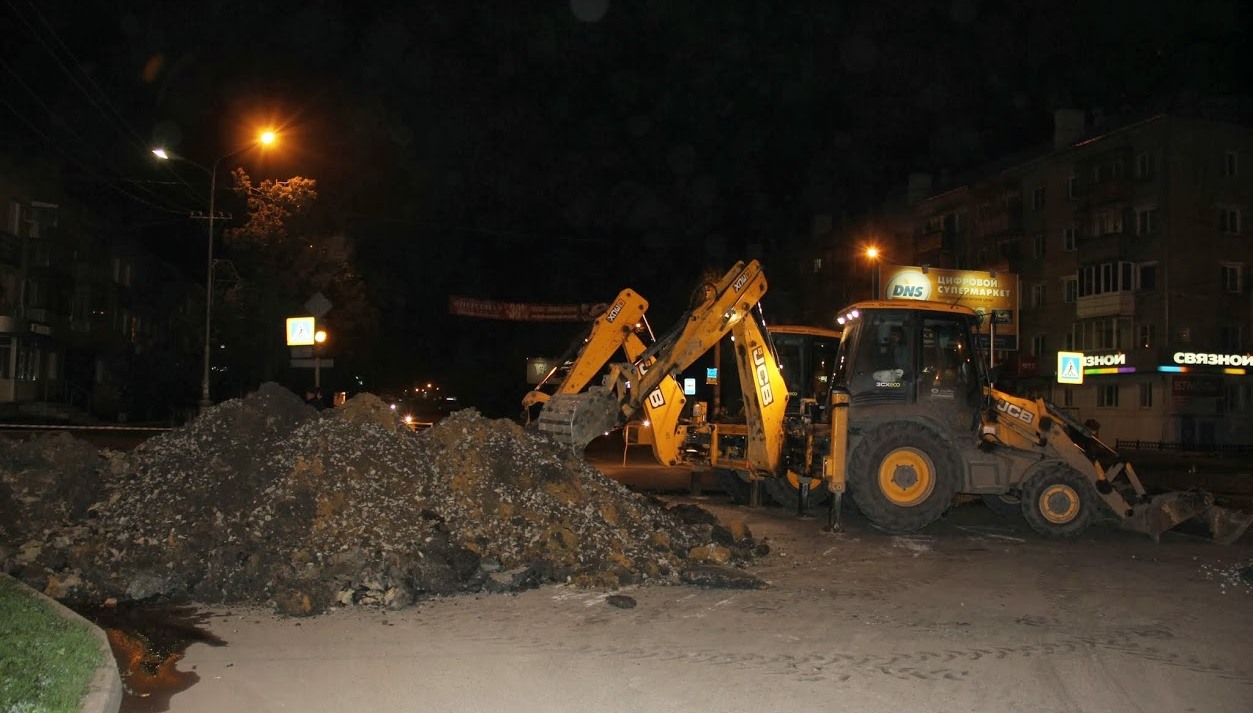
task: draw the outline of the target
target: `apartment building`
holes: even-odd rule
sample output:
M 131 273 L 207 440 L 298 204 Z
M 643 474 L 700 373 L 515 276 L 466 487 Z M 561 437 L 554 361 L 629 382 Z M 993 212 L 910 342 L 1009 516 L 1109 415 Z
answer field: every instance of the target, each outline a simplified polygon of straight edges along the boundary
M 164 268 L 135 241 L 115 231 L 92 226 L 85 211 L 59 191 L 55 183 L 39 179 L 36 173 L 7 163 L 0 168 L 0 314 L 0 415 L 10 419 L 30 414 L 59 417 L 71 414 L 113 419 L 128 414 L 136 376 L 151 380 L 151 368 L 137 366 L 160 332 L 167 329 L 172 315 L 178 314 L 194 291 L 174 272 Z
M 1102 439 L 1157 441 L 1199 446 L 1253 445 L 1253 292 L 1250 288 L 1253 247 L 1244 216 L 1253 202 L 1253 128 L 1228 121 L 1164 115 L 1113 127 L 1087 128 L 1082 114 L 1059 111 L 1053 145 L 1030 154 L 1009 158 L 938 190 L 914 206 L 914 235 L 896 236 L 900 262 L 941 267 L 1007 271 L 1019 274 L 1021 294 L 1019 351 L 997 355 L 1007 382 L 1017 390 L 1041 394 L 1085 420 L 1098 421 Z M 1083 385 L 1057 384 L 1058 351 L 1081 352 L 1085 358 Z

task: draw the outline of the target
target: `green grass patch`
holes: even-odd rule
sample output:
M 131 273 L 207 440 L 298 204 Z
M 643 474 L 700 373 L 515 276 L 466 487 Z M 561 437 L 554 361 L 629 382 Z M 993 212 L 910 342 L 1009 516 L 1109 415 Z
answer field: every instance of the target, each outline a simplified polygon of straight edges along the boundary
M 32 596 L 10 577 L 0 574 L 0 713 L 71 713 L 77 711 L 101 658 L 97 642 L 84 622 L 65 620 L 43 601 Z

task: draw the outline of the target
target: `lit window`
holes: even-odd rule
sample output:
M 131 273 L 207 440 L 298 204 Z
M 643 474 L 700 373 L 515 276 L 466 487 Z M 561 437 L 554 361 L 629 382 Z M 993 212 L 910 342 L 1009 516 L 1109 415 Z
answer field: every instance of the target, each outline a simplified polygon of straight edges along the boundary
M 1091 220 L 1091 234 L 1097 237 L 1110 234 L 1123 232 L 1123 217 L 1122 210 L 1110 208 L 1100 210 L 1094 213 Z

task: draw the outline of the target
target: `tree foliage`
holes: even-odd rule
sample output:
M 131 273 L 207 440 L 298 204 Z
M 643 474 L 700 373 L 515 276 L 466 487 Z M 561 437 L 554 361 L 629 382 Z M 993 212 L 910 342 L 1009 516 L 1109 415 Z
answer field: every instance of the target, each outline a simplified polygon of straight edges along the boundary
M 245 390 L 264 380 L 312 382 L 312 375 L 301 372 L 289 373 L 284 327 L 286 317 L 307 315 L 306 301 L 320 292 L 334 305 L 319 323 L 330 335 L 323 354 L 336 360 L 337 370 L 325 374 L 327 384 L 336 382 L 335 374 L 347 373 L 375 340 L 378 321 L 377 310 L 357 266 L 353 241 L 343 230 L 336 230 L 332 216 L 318 210 L 317 180 L 298 176 L 282 181 L 268 179 L 255 183 L 242 168 L 233 172 L 234 187 L 247 201 L 247 219 L 242 226 L 226 231 L 225 240 L 229 263 L 215 268 L 220 317 L 215 317 L 221 360 L 228 365 L 230 386 Z M 304 382 L 293 385 L 296 389 L 304 388 Z

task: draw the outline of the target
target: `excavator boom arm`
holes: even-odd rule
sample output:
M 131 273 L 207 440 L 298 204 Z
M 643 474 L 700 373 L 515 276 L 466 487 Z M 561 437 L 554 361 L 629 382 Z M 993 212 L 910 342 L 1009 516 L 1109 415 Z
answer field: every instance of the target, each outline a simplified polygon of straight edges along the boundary
M 716 283 L 705 286 L 700 302 L 664 336 L 636 358 L 625 364 L 612 364 L 605 384 L 580 393 L 559 393 L 549 399 L 540 415 L 540 428 L 558 440 L 580 450 L 593 439 L 612 428 L 623 425 L 641 409 L 662 410 L 667 422 L 677 419 L 678 412 L 673 409 L 673 399 L 666 394 L 677 394 L 676 375 L 688 367 L 744 321 L 753 321 L 750 312 L 766 292 L 766 281 L 760 262 L 739 262 Z

